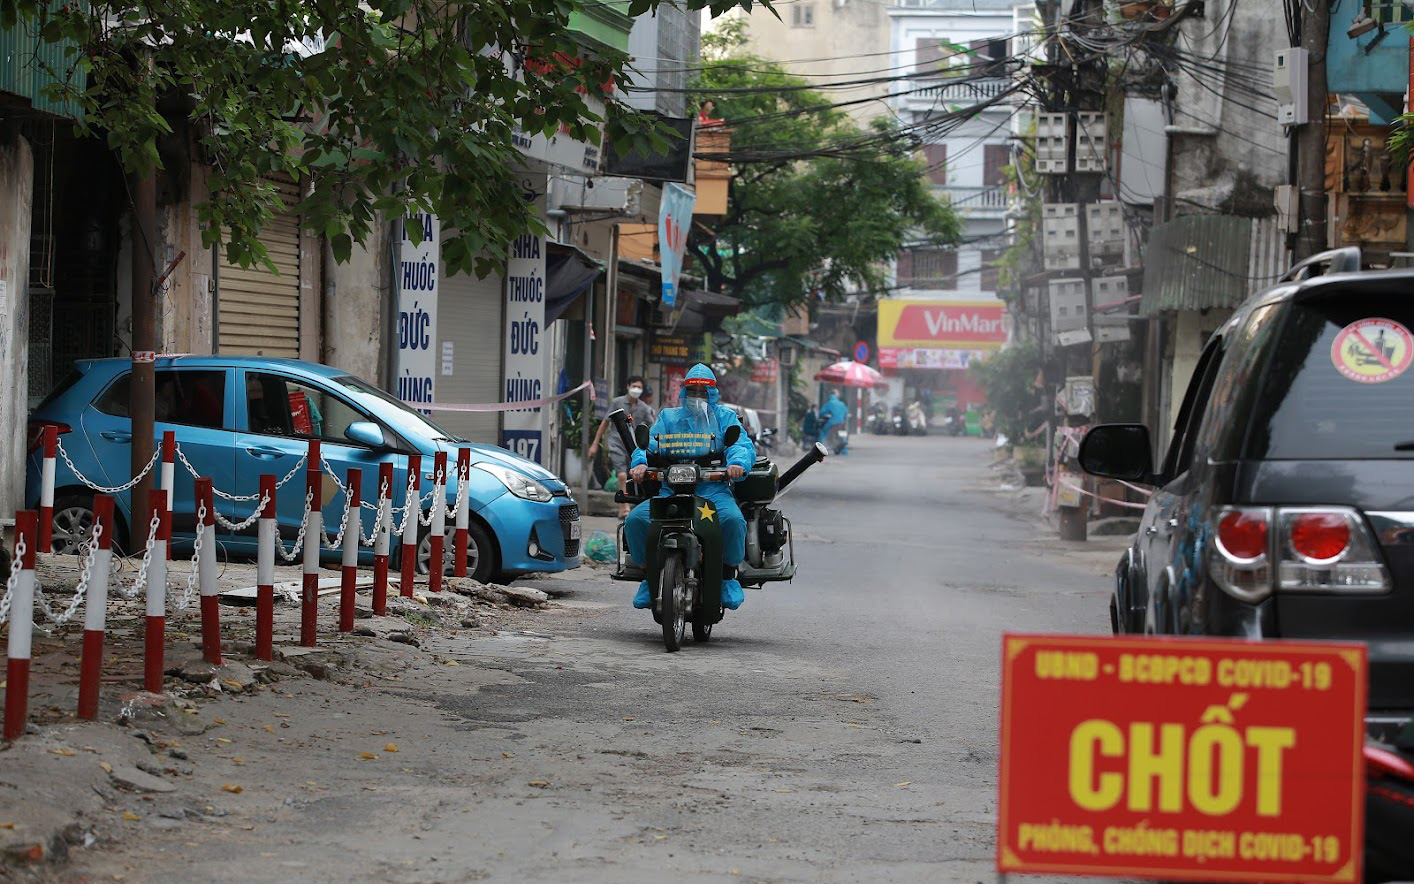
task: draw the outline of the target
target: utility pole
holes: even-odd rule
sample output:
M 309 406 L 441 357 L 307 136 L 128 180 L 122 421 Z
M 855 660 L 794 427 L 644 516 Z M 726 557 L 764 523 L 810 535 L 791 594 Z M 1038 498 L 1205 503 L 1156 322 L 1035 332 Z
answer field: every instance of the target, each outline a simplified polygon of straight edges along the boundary
M 1326 55 L 1330 24 L 1329 0 L 1311 0 L 1298 5 L 1301 11 L 1301 47 L 1308 52 L 1309 65 L 1307 73 L 1308 85 L 1306 99 L 1309 121 L 1298 128 L 1295 138 L 1299 228 L 1295 238 L 1293 258 L 1299 261 L 1327 248 L 1327 205 L 1325 171 L 1327 148 L 1327 100 Z
M 147 466 L 155 450 L 155 427 L 156 276 L 155 268 L 156 204 L 156 182 L 154 169 L 136 175 L 132 190 L 132 228 L 133 256 L 131 273 L 133 325 L 131 351 L 131 373 L 129 393 L 131 475 L 136 476 Z M 147 534 L 147 505 L 149 494 L 154 486 L 155 469 L 142 478 L 132 490 L 130 501 L 132 544 L 136 549 L 145 541 Z

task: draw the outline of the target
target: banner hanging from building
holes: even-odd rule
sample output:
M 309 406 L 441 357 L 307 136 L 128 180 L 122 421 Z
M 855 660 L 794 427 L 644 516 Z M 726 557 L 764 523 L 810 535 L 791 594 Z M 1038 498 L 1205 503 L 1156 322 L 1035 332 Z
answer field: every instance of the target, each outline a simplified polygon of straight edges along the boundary
M 1003 636 L 1001 742 L 998 817 L 998 871 L 1005 873 L 1100 875 L 1161 880 L 1359 882 L 1362 850 L 1367 653 L 1363 645 L 1266 641 L 1010 635 Z
M 434 401 L 434 382 L 438 356 L 433 347 L 437 331 L 438 271 L 440 256 L 440 229 L 438 217 L 428 214 L 420 214 L 403 219 L 396 280 L 398 303 L 396 390 L 399 399 L 415 407 L 424 406 Z M 414 244 L 412 230 L 421 238 Z
M 659 246 L 662 281 L 662 306 L 671 308 L 675 306 L 678 281 L 681 273 L 688 232 L 692 222 L 695 194 L 693 190 L 674 183 L 666 183 L 663 188 L 659 216 Z
M 504 401 L 508 403 L 537 401 L 543 398 L 548 354 L 544 331 L 546 260 L 545 235 L 526 232 L 512 242 L 507 265 L 506 287 L 505 334 L 503 342 L 505 390 Z M 545 416 L 540 408 L 505 411 L 502 420 L 501 446 L 538 464 L 543 458 Z M 537 213 L 544 217 L 546 181 L 545 174 L 529 174 L 523 177 L 524 198 L 536 205 Z
M 877 327 L 878 347 L 955 350 L 998 350 L 1007 340 L 1004 301 L 921 301 L 905 299 L 885 299 L 878 302 Z

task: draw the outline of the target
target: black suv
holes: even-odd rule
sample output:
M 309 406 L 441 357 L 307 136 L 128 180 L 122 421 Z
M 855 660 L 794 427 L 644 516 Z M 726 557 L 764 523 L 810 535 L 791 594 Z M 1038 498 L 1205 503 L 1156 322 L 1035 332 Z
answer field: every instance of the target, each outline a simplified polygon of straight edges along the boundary
M 1142 425 L 1101 425 L 1086 435 L 1078 456 L 1086 472 L 1155 486 L 1137 535 L 1118 566 L 1110 619 L 1116 633 L 1130 633 L 1361 641 L 1368 646 L 1371 665 L 1368 724 L 1374 735 L 1390 734 L 1414 716 L 1414 369 L 1414 270 L 1360 272 L 1359 249 L 1342 249 L 1314 257 L 1294 267 L 1277 286 L 1245 303 L 1206 345 L 1184 397 L 1167 454 L 1155 469 L 1148 430 Z

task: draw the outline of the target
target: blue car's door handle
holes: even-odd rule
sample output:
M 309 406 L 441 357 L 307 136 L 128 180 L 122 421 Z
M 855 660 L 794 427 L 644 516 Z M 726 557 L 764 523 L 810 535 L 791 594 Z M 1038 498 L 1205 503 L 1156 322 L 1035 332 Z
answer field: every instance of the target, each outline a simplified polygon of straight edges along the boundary
M 120 443 L 130 443 L 132 438 L 131 433 L 123 431 L 104 431 L 100 433 L 101 437 L 107 440 Z
M 286 456 L 286 452 L 277 448 L 262 446 L 247 447 L 246 451 L 253 456 L 260 459 L 272 459 Z

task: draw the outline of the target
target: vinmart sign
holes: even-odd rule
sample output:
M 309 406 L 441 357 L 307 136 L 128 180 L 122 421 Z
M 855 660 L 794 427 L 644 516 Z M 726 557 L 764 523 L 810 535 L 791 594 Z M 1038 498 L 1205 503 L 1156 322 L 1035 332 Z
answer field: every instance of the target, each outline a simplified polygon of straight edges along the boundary
M 1003 636 L 997 866 L 1000 872 L 1114 876 L 1172 881 L 1357 882 L 1361 880 L 1364 774 L 1362 753 L 1368 672 L 1363 645 L 1270 641 L 1142 639 L 1032 635 Z
M 1005 305 L 1000 301 L 920 301 L 901 299 L 886 299 L 878 302 L 877 333 L 879 347 L 929 349 L 985 350 L 998 349 L 1006 342 Z

